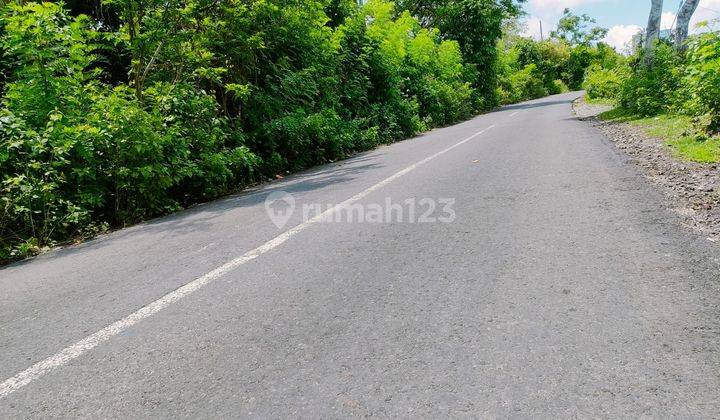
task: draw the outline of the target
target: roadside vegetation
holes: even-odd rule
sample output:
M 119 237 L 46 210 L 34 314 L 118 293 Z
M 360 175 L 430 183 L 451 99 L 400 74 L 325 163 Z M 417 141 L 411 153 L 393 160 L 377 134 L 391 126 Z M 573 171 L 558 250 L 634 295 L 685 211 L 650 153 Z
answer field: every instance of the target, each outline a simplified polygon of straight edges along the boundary
M 57 244 L 91 236 L 218 197 L 250 184 L 411 136 L 432 127 L 450 124 L 500 105 L 579 88 L 588 65 L 612 66 L 619 56 L 611 49 L 597 42 L 603 32 L 586 16 L 567 15 L 549 39 L 539 43 L 516 35 L 522 2 L 510 0 L 441 0 L 429 5 L 421 0 L 370 0 L 360 7 L 355 0 L 77 0 L 42 2 L 0 0 L 0 262 L 21 258 Z
M 656 43 L 651 50 L 644 49 L 629 58 L 617 61 L 614 65 L 593 66 L 589 67 L 583 86 L 587 93 L 588 100 L 610 102 L 616 108 L 601 115 L 601 119 L 629 122 L 643 128 L 649 135 L 663 139 L 676 153 L 680 158 L 703 163 L 720 163 L 720 33 L 710 32 L 690 37 L 680 45 L 662 41 Z
M 645 133 L 652 137 L 663 139 L 668 146 L 672 149 L 678 158 L 701 163 L 715 163 L 720 162 L 720 139 L 717 135 L 708 137 L 698 134 L 694 119 L 688 115 L 674 114 L 661 114 L 654 116 L 643 116 L 630 112 L 623 108 L 615 108 L 609 111 L 602 113 L 599 117 L 604 120 L 628 123 L 642 128 Z M 589 103 L 612 104 L 604 100 L 590 100 Z
M 510 21 L 504 36 L 499 42 L 500 58 L 498 64 L 500 75 L 497 92 L 502 103 L 511 103 L 564 92 L 581 90 L 586 71 L 590 67 L 614 67 L 624 58 L 613 49 L 598 41 L 604 37 L 607 31 L 594 25 L 595 21 L 587 15 L 575 15 L 567 8 L 557 27 L 546 40 L 538 41 L 520 36 Z

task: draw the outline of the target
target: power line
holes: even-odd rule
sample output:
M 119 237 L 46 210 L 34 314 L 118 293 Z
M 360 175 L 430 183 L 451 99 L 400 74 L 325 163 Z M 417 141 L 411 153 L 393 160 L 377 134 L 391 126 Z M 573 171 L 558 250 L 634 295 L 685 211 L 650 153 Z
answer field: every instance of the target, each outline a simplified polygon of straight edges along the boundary
M 720 11 L 719 11 L 705 7 L 701 5 L 699 5 L 697 6 L 701 8 L 717 14 L 720 15 Z
M 674 27 L 677 19 L 678 14 L 679 16 L 680 11 L 684 5 L 686 0 L 683 0 L 680 4 L 676 13 L 674 16 L 673 21 L 669 29 L 672 31 L 673 25 Z

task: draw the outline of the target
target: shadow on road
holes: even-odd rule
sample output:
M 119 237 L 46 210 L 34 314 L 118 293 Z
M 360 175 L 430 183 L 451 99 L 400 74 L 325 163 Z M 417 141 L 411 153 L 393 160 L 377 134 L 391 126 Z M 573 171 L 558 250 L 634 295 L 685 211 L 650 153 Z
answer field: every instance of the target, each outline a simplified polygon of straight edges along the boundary
M 320 189 L 333 185 L 353 181 L 369 170 L 384 166 L 370 155 L 373 149 L 350 157 L 346 160 L 323 165 L 290 175 L 283 180 L 266 183 L 244 190 L 240 192 L 132 226 L 114 231 L 109 234 L 80 244 L 70 245 L 39 256 L 10 264 L 4 267 L 0 267 L 0 271 L 16 268 L 36 260 L 51 260 L 82 252 L 91 247 L 96 249 L 106 246 L 116 240 L 121 240 L 129 235 L 145 234 L 150 235 L 165 234 L 165 238 L 182 236 L 188 233 L 210 229 L 214 220 L 230 210 L 262 204 L 268 195 L 276 191 L 283 191 L 293 194 L 298 194 Z M 561 99 L 557 95 L 529 102 L 505 106 L 489 113 L 511 110 L 529 109 L 562 104 L 569 104 L 580 95 L 570 97 L 569 94 L 563 94 Z
M 80 244 L 72 244 L 35 257 L 12 263 L 0 268 L 0 272 L 15 269 L 38 260 L 48 261 L 83 252 L 89 248 L 98 249 L 106 246 L 117 240 L 121 240 L 131 235 L 164 235 L 163 240 L 191 233 L 210 229 L 214 219 L 236 209 L 255 206 L 263 203 L 268 195 L 276 191 L 283 191 L 292 194 L 299 194 L 354 180 L 369 170 L 384 166 L 368 156 L 369 152 L 364 152 L 352 157 L 352 161 L 345 163 L 333 163 L 324 165 L 291 175 L 282 180 L 262 184 L 231 195 L 198 205 L 125 228 L 120 229 Z
M 502 110 L 516 110 L 529 109 L 541 107 L 548 106 L 563 104 L 570 104 L 576 99 L 574 98 L 570 99 L 558 100 L 535 102 L 527 103 L 520 104 L 508 105 L 502 108 Z

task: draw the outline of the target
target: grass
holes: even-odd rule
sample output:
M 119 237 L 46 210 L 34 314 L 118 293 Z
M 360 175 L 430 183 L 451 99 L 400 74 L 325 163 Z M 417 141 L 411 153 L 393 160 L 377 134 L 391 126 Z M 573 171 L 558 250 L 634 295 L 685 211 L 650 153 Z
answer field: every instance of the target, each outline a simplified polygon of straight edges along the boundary
M 699 134 L 688 116 L 664 114 L 656 116 L 646 117 L 636 115 L 620 108 L 615 108 L 609 111 L 600 114 L 599 118 L 603 120 L 609 120 L 629 123 L 640 127 L 650 136 L 662 139 L 673 151 L 677 157 L 694 162 L 707 163 L 720 163 L 720 136 L 709 137 Z
M 586 95 L 584 98 L 585 102 L 589 104 L 600 105 L 610 105 L 614 107 L 615 103 L 613 99 L 603 98 L 590 98 Z

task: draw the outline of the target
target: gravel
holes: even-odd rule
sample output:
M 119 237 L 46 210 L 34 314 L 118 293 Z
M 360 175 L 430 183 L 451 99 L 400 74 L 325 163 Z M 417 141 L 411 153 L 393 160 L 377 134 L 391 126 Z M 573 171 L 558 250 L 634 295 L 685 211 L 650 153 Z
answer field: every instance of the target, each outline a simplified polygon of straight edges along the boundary
M 574 110 L 576 115 L 601 131 L 640 168 L 643 175 L 662 191 L 668 208 L 678 214 L 683 225 L 705 236 L 713 242 L 720 241 L 720 172 L 717 164 L 706 164 L 686 161 L 673 155 L 672 149 L 660 139 L 649 136 L 639 127 L 622 122 L 600 120 L 597 116 L 613 107 L 606 105 L 589 104 L 581 98 L 574 103 Z

